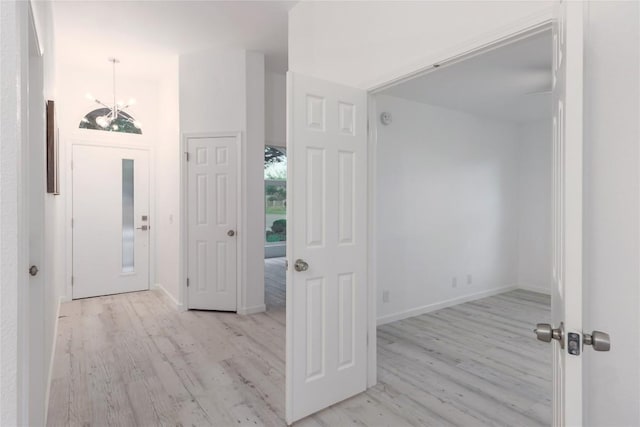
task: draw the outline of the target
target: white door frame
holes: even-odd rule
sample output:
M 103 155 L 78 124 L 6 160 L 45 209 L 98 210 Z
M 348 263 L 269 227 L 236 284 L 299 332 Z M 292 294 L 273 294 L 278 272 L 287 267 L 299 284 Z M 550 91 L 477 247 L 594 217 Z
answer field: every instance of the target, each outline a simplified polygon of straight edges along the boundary
M 367 99 L 369 133 L 368 138 L 368 250 L 368 311 L 369 315 L 368 324 L 368 378 L 367 387 L 373 387 L 377 381 L 377 305 L 376 244 L 376 192 L 377 172 L 376 168 L 377 138 L 377 118 L 375 95 L 388 88 L 434 71 L 435 69 L 453 64 L 529 37 L 538 33 L 551 30 L 553 21 L 553 7 L 547 11 L 533 15 L 514 24 L 498 29 L 494 32 L 470 40 L 466 43 L 441 52 L 439 56 L 425 60 L 426 65 L 416 68 L 408 68 L 402 71 L 399 75 L 381 83 L 377 83 L 368 89 L 368 101 Z
M 179 248 L 180 258 L 179 262 L 180 294 L 180 307 L 182 311 L 188 310 L 188 292 L 187 288 L 188 258 L 188 165 L 187 160 L 188 140 L 194 138 L 234 138 L 237 146 L 237 187 L 238 191 L 237 204 L 237 226 L 236 233 L 238 237 L 236 251 L 236 267 L 237 271 L 236 282 L 237 293 L 236 312 L 241 314 L 244 306 L 242 296 L 246 294 L 246 286 L 245 281 L 247 262 L 246 249 L 247 238 L 246 234 L 248 214 L 243 209 L 246 192 L 245 167 L 245 142 L 240 131 L 228 131 L 226 132 L 187 132 L 181 134 L 180 149 L 180 231 Z
M 149 288 L 150 290 L 155 282 L 155 239 L 156 233 L 155 182 L 155 158 L 153 150 L 150 146 L 126 143 L 120 144 L 109 138 L 102 138 L 98 137 L 93 140 L 83 139 L 72 139 L 67 146 L 66 155 L 66 163 L 70 173 L 65 185 L 67 194 L 66 216 L 67 218 L 66 224 L 67 230 L 66 241 L 69 242 L 66 255 L 67 269 L 65 292 L 66 297 L 63 301 L 71 301 L 73 298 L 73 233 L 72 221 L 73 215 L 73 146 L 82 146 L 129 149 L 134 150 L 147 151 L 149 159 L 149 213 L 150 219 L 149 224 L 151 227 L 149 235 L 149 270 L 148 274 L 149 282 Z M 101 132 L 99 131 L 89 130 L 89 132 Z

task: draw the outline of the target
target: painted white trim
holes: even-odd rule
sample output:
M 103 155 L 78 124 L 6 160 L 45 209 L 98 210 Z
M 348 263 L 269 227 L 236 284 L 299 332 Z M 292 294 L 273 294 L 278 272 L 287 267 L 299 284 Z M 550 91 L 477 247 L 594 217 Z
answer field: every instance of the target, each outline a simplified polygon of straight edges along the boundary
M 377 194 L 376 190 L 377 180 L 377 114 L 376 97 L 368 92 L 367 97 L 368 120 L 367 127 L 368 136 L 367 165 L 368 170 L 367 183 L 367 210 L 367 231 L 368 235 L 367 250 L 367 258 L 368 262 L 367 269 L 368 278 L 367 295 L 368 324 L 367 331 L 368 335 L 367 356 L 367 388 L 375 386 L 377 382 L 377 301 L 376 297 L 377 291 L 377 277 L 376 273 L 377 259 L 376 235 L 377 217 Z
M 46 385 L 45 398 L 45 411 L 44 415 L 45 425 L 47 425 L 48 412 L 50 397 L 50 392 L 53 374 L 53 369 L 56 351 L 57 343 L 59 322 L 60 316 L 60 310 L 62 303 L 66 302 L 66 296 L 60 296 L 58 300 L 55 319 L 55 323 L 53 332 L 53 336 L 50 360 L 49 363 L 48 376 Z
M 236 253 L 237 283 L 236 312 L 240 314 L 240 308 L 244 303 L 243 297 L 246 293 L 246 272 L 248 267 L 247 262 L 246 249 L 248 241 L 246 234 L 248 217 L 244 209 L 246 195 L 245 176 L 245 163 L 246 143 L 241 131 L 227 131 L 225 132 L 182 132 L 180 140 L 180 154 L 181 158 L 180 165 L 180 236 L 179 243 L 180 247 L 179 276 L 181 281 L 180 290 L 180 306 L 182 311 L 189 310 L 188 293 L 186 284 L 188 271 L 188 187 L 188 167 L 186 157 L 188 140 L 194 138 L 235 138 L 238 150 L 237 159 L 238 163 L 237 182 L 238 195 L 237 200 L 237 214 L 238 218 L 236 234 L 240 237 L 237 241 Z
M 543 287 L 531 285 L 523 284 L 518 284 L 516 289 L 520 289 L 529 291 L 543 294 L 547 295 L 551 295 L 551 293 L 550 284 L 547 288 Z
M 546 29 L 550 28 L 554 17 L 552 5 L 544 10 L 530 15 L 485 33 L 437 53 L 401 67 L 385 74 L 361 86 L 373 93 L 422 75 L 433 70 L 433 65 L 451 64 L 487 51 L 499 46 L 513 42 L 515 38 L 524 38 Z
M 259 313 L 266 311 L 266 305 L 263 304 L 261 305 L 250 307 L 238 307 L 237 312 L 238 314 L 243 315 L 249 315 Z
M 517 289 L 517 286 L 508 286 L 484 291 L 476 293 L 446 300 L 410 309 L 400 312 L 379 317 L 376 322 L 378 326 L 397 321 L 416 316 L 449 307 L 476 300 L 496 295 Z
M 159 283 L 155 283 L 151 288 L 156 289 L 162 291 L 172 304 L 174 308 L 178 311 L 184 311 L 183 306 L 171 293 L 167 291 L 165 287 L 161 284 Z

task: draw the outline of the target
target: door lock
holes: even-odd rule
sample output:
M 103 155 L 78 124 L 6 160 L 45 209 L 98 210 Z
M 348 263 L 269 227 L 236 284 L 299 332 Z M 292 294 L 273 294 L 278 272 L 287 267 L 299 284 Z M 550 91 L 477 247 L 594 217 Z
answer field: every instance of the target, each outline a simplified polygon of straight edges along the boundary
M 229 230 L 227 233 L 227 234 L 229 237 L 233 237 L 235 235 L 235 231 L 233 230 Z
M 308 263 L 301 259 L 297 259 L 294 264 L 294 269 L 299 272 L 303 272 L 308 270 L 309 266 Z
M 553 339 L 558 340 L 562 349 L 564 346 L 563 338 L 564 332 L 564 326 L 562 322 L 559 328 L 554 328 L 549 324 L 540 323 L 536 325 L 536 329 L 534 329 L 538 340 L 545 342 L 549 342 Z

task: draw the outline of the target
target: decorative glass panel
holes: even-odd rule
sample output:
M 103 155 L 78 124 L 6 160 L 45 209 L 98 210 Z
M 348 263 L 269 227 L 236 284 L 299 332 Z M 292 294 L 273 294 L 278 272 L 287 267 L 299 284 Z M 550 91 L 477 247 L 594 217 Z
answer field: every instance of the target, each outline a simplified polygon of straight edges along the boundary
M 134 160 L 130 159 L 122 159 L 122 271 L 126 273 L 135 271 L 134 259 L 135 249 L 134 203 Z
M 142 132 L 140 123 L 127 113 L 122 111 L 118 111 L 118 116 L 114 119 L 110 121 L 110 116 L 113 112 L 108 108 L 101 108 L 94 110 L 84 116 L 79 125 L 79 128 L 124 133 L 142 134 Z

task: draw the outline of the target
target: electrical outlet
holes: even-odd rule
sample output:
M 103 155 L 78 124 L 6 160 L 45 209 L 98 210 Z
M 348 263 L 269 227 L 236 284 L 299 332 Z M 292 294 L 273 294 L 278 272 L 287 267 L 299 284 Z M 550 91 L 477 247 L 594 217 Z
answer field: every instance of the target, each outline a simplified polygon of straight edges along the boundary
M 388 290 L 384 290 L 382 295 L 383 303 L 388 303 L 389 301 L 389 292 Z
M 457 279 L 458 278 L 454 277 L 452 279 L 452 288 L 457 288 Z
M 467 284 L 470 285 L 473 283 L 473 279 L 471 274 L 468 274 L 467 277 Z

